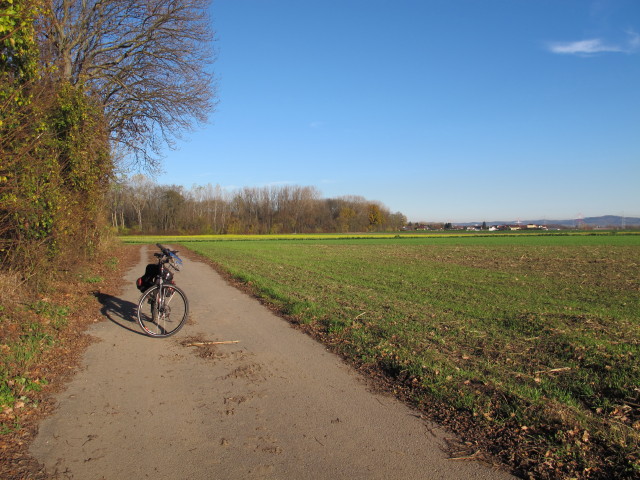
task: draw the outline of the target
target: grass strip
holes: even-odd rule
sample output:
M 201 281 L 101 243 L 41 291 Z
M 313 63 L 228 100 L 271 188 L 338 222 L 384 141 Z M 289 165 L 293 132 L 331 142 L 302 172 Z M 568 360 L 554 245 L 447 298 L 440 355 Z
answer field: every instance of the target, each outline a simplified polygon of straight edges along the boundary
M 602 237 L 621 236 L 640 237 L 640 230 L 615 231 L 601 230 L 569 231 L 549 231 L 545 232 L 535 231 L 491 232 L 461 231 L 400 232 L 342 233 L 304 234 L 218 234 L 196 235 L 124 235 L 119 237 L 124 243 L 144 244 L 186 242 L 236 241 L 303 240 L 323 240 L 366 239 L 372 240 L 391 239 L 413 239 L 438 238 L 442 239 L 467 238 L 533 238 L 556 237 Z

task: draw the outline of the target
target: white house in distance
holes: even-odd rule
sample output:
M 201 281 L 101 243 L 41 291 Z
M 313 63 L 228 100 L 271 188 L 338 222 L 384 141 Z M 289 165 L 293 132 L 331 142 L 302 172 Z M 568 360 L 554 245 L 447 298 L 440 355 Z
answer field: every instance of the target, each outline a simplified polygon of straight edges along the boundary
M 502 231 L 509 230 L 513 231 L 520 230 L 548 230 L 547 225 L 526 224 L 528 225 L 493 225 L 488 228 L 489 231 Z

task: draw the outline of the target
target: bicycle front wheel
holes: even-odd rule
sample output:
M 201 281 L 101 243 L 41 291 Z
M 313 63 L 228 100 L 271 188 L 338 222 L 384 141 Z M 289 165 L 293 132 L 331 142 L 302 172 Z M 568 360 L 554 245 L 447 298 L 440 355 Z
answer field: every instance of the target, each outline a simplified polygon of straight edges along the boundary
M 137 319 L 140 326 L 147 335 L 161 338 L 171 336 L 180 330 L 188 318 L 188 301 L 183 291 L 175 285 L 156 285 L 144 292 L 139 301 L 137 312 Z

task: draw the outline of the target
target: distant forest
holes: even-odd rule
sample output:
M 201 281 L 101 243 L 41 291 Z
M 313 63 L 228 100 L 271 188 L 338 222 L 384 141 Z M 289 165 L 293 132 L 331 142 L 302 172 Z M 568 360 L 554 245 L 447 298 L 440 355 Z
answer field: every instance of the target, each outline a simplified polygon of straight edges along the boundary
M 122 233 L 167 234 L 251 234 L 398 231 L 407 223 L 406 216 L 399 212 L 391 213 L 382 203 L 357 196 L 344 196 L 336 198 L 322 198 L 320 193 L 315 187 L 289 185 L 265 187 L 246 187 L 230 192 L 217 185 L 194 186 L 189 189 L 174 185 L 160 185 L 142 174 L 113 183 L 109 199 L 112 226 Z

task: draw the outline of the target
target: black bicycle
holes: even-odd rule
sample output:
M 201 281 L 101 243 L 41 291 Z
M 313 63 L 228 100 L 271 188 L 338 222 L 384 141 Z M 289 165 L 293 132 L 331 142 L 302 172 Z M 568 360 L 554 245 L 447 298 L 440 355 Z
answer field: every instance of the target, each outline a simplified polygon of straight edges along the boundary
M 156 244 L 162 253 L 153 253 L 158 259 L 157 264 L 148 264 L 144 275 L 138 279 L 136 283 L 139 290 L 143 292 L 138 303 L 137 314 L 137 319 L 140 326 L 146 334 L 152 337 L 162 338 L 171 336 L 180 330 L 187 320 L 189 307 L 186 295 L 174 282 L 172 270 L 179 271 L 182 261 L 177 254 L 177 250 L 170 250 L 160 244 Z

